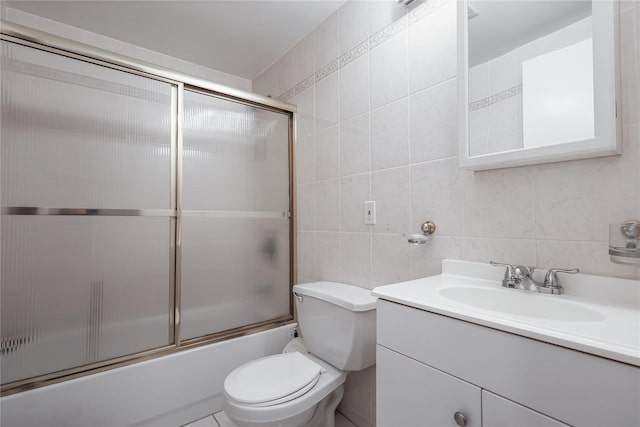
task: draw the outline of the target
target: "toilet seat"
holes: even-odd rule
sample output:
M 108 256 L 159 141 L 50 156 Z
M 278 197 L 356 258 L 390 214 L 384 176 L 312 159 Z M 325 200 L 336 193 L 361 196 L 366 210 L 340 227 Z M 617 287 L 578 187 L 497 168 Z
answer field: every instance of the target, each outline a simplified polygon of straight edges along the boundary
M 317 382 L 304 392 L 300 389 L 295 398 L 292 394 L 289 399 L 283 398 L 281 403 L 266 404 L 261 406 L 241 403 L 233 399 L 225 389 L 223 404 L 223 409 L 227 415 L 239 425 L 255 425 L 272 427 L 272 425 L 291 425 L 282 423 L 286 420 L 290 421 L 303 414 L 307 411 L 312 411 L 315 406 L 343 384 L 347 374 L 341 371 L 314 355 L 310 353 L 301 356 L 307 358 L 322 367 L 322 373 L 318 377 Z M 225 380 L 225 388 L 227 384 Z
M 224 386 L 227 397 L 245 406 L 263 407 L 281 404 L 297 398 L 306 393 L 315 386 L 324 370 L 320 365 L 298 352 L 291 352 L 258 359 L 241 366 L 235 370 L 226 378 Z

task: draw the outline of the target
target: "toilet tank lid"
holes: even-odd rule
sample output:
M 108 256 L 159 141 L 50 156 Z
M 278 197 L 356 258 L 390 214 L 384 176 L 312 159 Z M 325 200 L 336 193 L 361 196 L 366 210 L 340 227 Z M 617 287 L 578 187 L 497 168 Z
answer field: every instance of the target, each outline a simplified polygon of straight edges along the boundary
M 293 292 L 298 295 L 313 297 L 325 301 L 329 302 L 346 309 L 355 312 L 367 311 L 375 309 L 377 298 L 371 295 L 370 290 L 347 284 L 334 282 L 320 281 L 322 282 L 313 282 L 295 285 L 293 288 Z

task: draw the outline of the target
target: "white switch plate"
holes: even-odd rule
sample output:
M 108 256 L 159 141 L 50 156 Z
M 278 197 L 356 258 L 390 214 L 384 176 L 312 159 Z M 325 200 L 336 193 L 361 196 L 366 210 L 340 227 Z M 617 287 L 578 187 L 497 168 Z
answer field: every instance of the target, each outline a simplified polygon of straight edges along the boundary
M 365 201 L 364 204 L 364 224 L 367 225 L 371 225 L 376 224 L 376 208 L 375 201 Z

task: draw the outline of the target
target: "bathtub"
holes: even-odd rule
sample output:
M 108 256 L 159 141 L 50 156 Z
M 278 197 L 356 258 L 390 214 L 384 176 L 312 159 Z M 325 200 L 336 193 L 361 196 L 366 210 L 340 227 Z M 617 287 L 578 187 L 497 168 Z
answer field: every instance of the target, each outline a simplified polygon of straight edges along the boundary
M 4 427 L 62 427 L 99 427 L 130 426 L 177 427 L 221 410 L 223 383 L 226 375 L 239 365 L 263 356 L 279 353 L 292 337 L 295 324 L 291 324 L 246 336 L 200 347 L 120 368 L 0 398 L 0 424 Z

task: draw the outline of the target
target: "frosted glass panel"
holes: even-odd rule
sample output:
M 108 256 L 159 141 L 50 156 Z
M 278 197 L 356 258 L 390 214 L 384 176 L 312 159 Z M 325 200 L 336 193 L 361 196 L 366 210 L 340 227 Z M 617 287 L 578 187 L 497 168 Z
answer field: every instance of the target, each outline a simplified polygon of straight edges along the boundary
M 181 339 L 188 339 L 289 315 L 289 220 L 285 218 L 234 218 L 184 217 L 183 222 Z
M 170 344 L 169 322 L 170 286 L 169 218 L 138 217 L 3 216 L 1 227 L 1 320 L 2 350 L 1 366 L 2 384 L 13 381 L 159 347 Z
M 2 206 L 80 207 L 89 208 L 170 208 L 171 84 L 165 83 L 4 41 L 2 41 L 1 76 L 2 93 L 1 128 Z
M 288 146 L 289 116 L 198 93 L 186 91 L 184 102 L 185 117 L 184 125 L 183 209 L 213 210 L 289 211 L 289 183 Z

